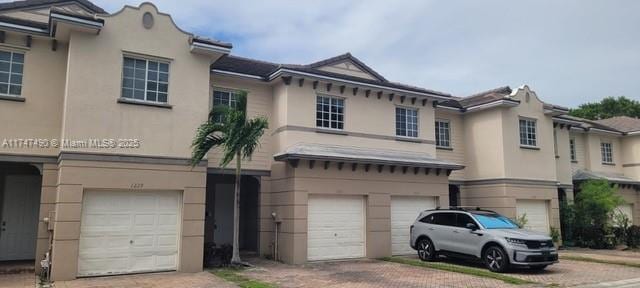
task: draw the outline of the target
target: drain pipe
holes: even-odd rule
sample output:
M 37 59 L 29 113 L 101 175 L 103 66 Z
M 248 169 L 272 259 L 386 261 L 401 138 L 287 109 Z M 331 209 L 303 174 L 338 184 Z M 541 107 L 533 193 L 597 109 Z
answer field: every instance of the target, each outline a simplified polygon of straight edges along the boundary
M 48 246 L 47 251 L 44 255 L 44 259 L 40 261 L 41 269 L 42 267 L 41 274 L 42 278 L 48 283 L 50 283 L 51 277 L 51 255 L 52 251 L 53 231 L 53 224 L 51 221 L 55 215 L 51 211 L 49 217 L 43 217 L 43 222 L 47 225 L 48 239 Z
M 274 221 L 274 250 L 273 255 L 274 261 L 279 261 L 278 252 L 278 234 L 279 227 L 282 221 L 279 219 L 278 218 L 276 213 L 274 212 L 273 211 L 271 215 Z

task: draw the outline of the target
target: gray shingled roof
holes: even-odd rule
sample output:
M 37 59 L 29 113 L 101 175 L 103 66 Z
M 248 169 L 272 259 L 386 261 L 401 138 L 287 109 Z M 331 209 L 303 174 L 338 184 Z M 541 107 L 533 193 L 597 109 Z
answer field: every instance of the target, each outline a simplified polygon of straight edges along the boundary
M 573 174 L 573 181 L 583 181 L 595 179 L 601 179 L 606 180 L 613 183 L 626 184 L 631 184 L 640 185 L 640 181 L 635 180 L 631 178 L 627 177 L 620 173 L 596 172 L 588 170 L 578 169 Z
M 105 10 L 89 1 L 85 0 L 25 0 L 23 1 L 17 1 L 2 3 L 0 3 L 0 11 L 26 8 L 38 6 L 43 6 L 60 4 L 65 3 L 74 2 L 86 8 L 95 13 L 104 14 L 108 13 Z
M 599 120 L 594 121 L 594 122 L 613 128 L 622 132 L 628 133 L 631 132 L 640 131 L 640 119 L 626 116 L 617 116 L 615 117 Z
M 579 127 L 583 129 L 588 130 L 592 128 L 609 131 L 614 132 L 622 133 L 623 132 L 609 126 L 604 125 L 595 121 L 590 120 L 578 117 L 567 115 L 558 115 L 560 116 L 556 116 L 556 118 L 569 120 L 572 121 L 576 121 L 581 123 Z
M 328 63 L 332 63 L 349 59 L 356 63 L 362 63 L 362 62 L 348 53 L 306 65 L 290 64 L 278 64 L 230 55 L 221 58 L 211 65 L 211 69 L 250 75 L 257 76 L 266 80 L 275 72 L 279 69 L 286 69 L 299 72 L 315 74 L 320 76 L 324 76 L 386 87 L 406 90 L 419 93 L 424 93 L 451 98 L 450 94 L 400 83 L 388 81 L 381 76 L 376 80 L 320 70 L 317 68 Z M 361 68 L 372 69 L 363 64 Z M 373 75 L 380 75 L 374 72 Z
M 293 159 L 309 160 L 332 161 L 363 164 L 376 164 L 415 167 L 438 168 L 454 170 L 464 169 L 463 165 L 456 164 L 445 160 L 438 159 L 427 153 L 368 148 L 351 146 L 344 146 L 324 144 L 320 144 L 298 143 L 288 148 L 283 152 L 275 155 L 274 159 L 278 161 L 283 161 Z

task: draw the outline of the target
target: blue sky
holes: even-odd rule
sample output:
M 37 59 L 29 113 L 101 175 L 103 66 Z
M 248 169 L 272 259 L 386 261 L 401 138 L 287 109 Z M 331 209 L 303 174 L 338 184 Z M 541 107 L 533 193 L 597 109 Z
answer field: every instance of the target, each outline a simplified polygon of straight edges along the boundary
M 596 101 L 606 96 L 625 96 L 640 100 L 640 1 L 629 0 L 498 1 L 454 0 L 449 1 L 407 0 L 327 0 L 319 1 L 285 0 L 210 1 L 198 0 L 153 0 L 161 11 L 172 14 L 177 24 L 186 30 L 235 44 L 232 54 L 281 63 L 308 63 L 347 52 L 351 52 L 388 79 L 463 96 L 504 85 L 516 87 L 527 83 L 545 101 L 572 107 L 588 101 Z M 111 12 L 118 11 L 124 4 L 137 5 L 142 1 L 113 0 L 95 0 L 96 4 Z

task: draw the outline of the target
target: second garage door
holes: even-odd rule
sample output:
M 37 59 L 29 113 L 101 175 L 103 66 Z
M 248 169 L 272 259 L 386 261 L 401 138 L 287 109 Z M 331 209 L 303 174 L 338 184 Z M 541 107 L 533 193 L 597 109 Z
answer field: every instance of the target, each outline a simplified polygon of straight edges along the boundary
M 355 258 L 360 258 L 365 256 L 365 216 L 364 197 L 360 196 L 340 196 L 318 195 L 310 195 L 308 202 L 308 234 L 307 257 L 309 261 L 320 260 L 340 259 Z
M 549 233 L 549 222 L 548 201 L 544 200 L 516 200 L 516 208 L 518 217 L 520 217 L 526 213 L 527 224 L 526 222 L 525 228 L 531 230 L 545 233 Z
M 176 270 L 178 265 L 178 249 L 181 213 L 181 194 L 177 192 L 136 192 L 114 191 L 90 191 L 84 193 L 82 212 L 78 268 L 78 276 L 106 275 L 158 271 Z
M 434 197 L 407 197 L 399 196 L 397 197 L 391 197 L 391 249 L 393 255 L 404 255 L 416 253 L 409 245 L 410 233 L 409 229 L 420 212 L 429 209 L 434 209 L 436 206 L 436 201 Z

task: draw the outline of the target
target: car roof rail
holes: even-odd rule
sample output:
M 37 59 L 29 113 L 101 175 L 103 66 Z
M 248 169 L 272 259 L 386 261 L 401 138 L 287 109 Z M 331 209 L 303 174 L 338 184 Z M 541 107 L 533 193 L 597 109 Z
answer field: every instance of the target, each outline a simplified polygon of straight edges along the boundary
M 467 211 L 480 211 L 496 213 L 495 211 L 487 209 L 484 209 L 477 206 L 452 206 L 448 209 L 452 210 Z

